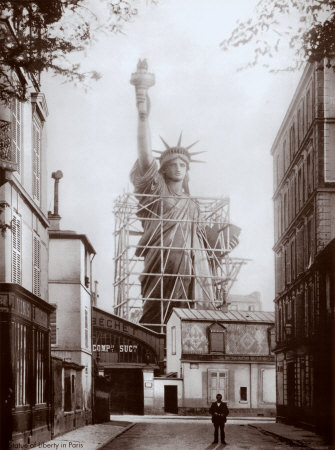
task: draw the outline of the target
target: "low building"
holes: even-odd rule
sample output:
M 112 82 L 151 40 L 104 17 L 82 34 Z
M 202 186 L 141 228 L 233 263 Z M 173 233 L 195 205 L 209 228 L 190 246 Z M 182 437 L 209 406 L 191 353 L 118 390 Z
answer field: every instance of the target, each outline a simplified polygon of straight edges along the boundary
M 53 434 L 57 435 L 92 422 L 92 398 L 93 394 L 91 328 L 92 294 L 91 290 L 92 282 L 92 262 L 95 255 L 95 250 L 86 235 L 59 229 L 59 217 L 57 212 L 49 215 L 51 226 L 49 230 L 49 302 L 56 308 L 51 317 L 51 349 L 53 372 L 54 402 L 53 408 L 54 422 Z
M 256 291 L 246 295 L 229 294 L 227 302 L 228 306 L 228 310 L 235 311 L 262 311 L 262 306 L 260 292 Z
M 165 336 L 161 334 L 102 310 L 93 306 L 92 333 L 93 353 L 95 368 L 95 421 L 109 421 L 109 413 L 129 413 L 136 414 L 153 413 L 155 392 L 154 377 L 160 373 L 161 369 L 160 363 L 164 361 L 164 348 Z
M 201 310 L 174 308 L 167 323 L 166 346 L 166 369 L 168 375 L 164 378 L 155 379 L 156 385 L 161 384 L 165 387 L 160 389 L 155 398 L 155 413 L 161 413 L 170 409 L 182 414 L 207 413 L 211 402 L 215 400 L 217 393 L 221 393 L 229 408 L 232 415 L 259 415 L 270 416 L 275 415 L 275 359 L 271 349 L 271 341 L 274 331 L 274 312 L 256 312 Z

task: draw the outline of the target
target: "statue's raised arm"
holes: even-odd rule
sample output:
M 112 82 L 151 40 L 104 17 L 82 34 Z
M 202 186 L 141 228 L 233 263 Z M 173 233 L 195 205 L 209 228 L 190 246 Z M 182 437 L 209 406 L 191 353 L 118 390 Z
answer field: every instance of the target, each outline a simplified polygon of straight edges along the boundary
M 154 85 L 155 81 L 154 75 L 148 72 L 148 67 L 146 59 L 142 60 L 139 60 L 136 72 L 132 74 L 130 82 L 135 86 L 136 94 L 136 103 L 138 111 L 138 131 L 137 135 L 138 159 L 141 172 L 145 173 L 151 164 L 153 160 L 151 144 L 151 138 L 148 120 L 148 118 L 150 107 L 149 98 L 147 92 L 150 87 Z

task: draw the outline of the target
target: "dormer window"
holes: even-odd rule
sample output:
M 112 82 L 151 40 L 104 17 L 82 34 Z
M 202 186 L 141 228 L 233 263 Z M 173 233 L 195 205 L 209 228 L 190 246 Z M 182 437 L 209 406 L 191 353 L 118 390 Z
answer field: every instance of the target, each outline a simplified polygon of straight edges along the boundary
M 218 323 L 214 323 L 208 328 L 209 348 L 210 353 L 225 353 L 225 338 L 226 328 L 222 325 Z

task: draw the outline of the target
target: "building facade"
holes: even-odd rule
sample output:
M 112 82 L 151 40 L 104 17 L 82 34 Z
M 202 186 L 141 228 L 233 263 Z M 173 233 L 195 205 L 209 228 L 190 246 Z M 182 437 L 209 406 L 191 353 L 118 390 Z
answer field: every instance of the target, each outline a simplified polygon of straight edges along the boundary
M 162 382 L 161 395 L 156 394 L 156 412 L 161 412 L 174 405 L 175 410 L 182 414 L 192 414 L 207 413 L 210 405 L 215 399 L 219 392 L 228 404 L 231 415 L 258 415 L 271 416 L 275 415 L 275 359 L 271 349 L 271 339 L 274 329 L 274 312 L 215 311 L 174 308 L 167 324 L 167 377 Z
M 229 294 L 227 302 L 228 306 L 228 310 L 235 311 L 262 311 L 262 307 L 261 298 L 260 292 L 255 291 L 251 293 L 246 295 Z
M 48 113 L 46 102 L 36 78 L 21 71 L 11 74 L 19 82 L 28 86 L 29 97 L 25 103 L 13 98 L 10 105 L 0 105 L 0 309 L 1 400 L 1 447 L 6 448 L 6 440 L 12 438 L 14 442 L 25 443 L 51 438 L 51 419 L 49 317 L 53 309 L 48 303 L 48 232 L 46 176 L 46 120 Z M 10 33 L 10 28 L 5 24 L 1 24 L 3 32 Z
M 333 261 L 334 246 L 330 244 L 335 237 L 335 74 L 325 61 L 317 64 L 308 64 L 306 67 L 271 150 L 273 156 L 274 178 L 275 268 L 276 280 L 275 296 L 276 326 L 277 406 L 278 420 L 312 426 L 325 431 L 331 429 L 332 417 L 331 399 L 332 395 L 332 326 L 334 318 L 334 276 L 323 261 Z
M 53 406 L 54 424 L 53 433 L 56 435 L 92 422 L 92 400 L 93 396 L 92 365 L 92 340 L 91 333 L 92 311 L 92 262 L 95 255 L 95 250 L 85 235 L 58 229 L 59 221 L 55 220 L 55 215 L 49 214 L 52 226 L 49 231 L 49 303 L 56 308 L 51 316 L 51 336 L 50 340 L 54 379 L 53 388 L 55 401 Z
M 164 350 L 165 336 L 142 326 L 131 322 L 93 306 L 92 331 L 93 335 L 92 344 L 95 369 L 95 417 L 97 421 L 104 421 L 109 420 L 109 413 L 153 414 L 154 410 L 154 399 L 155 393 L 154 376 L 161 372 L 164 356 Z

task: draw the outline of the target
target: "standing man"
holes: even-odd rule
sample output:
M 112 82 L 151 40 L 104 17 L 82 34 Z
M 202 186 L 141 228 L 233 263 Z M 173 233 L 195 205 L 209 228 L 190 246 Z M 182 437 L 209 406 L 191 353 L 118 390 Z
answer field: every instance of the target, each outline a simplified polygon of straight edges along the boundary
M 212 416 L 212 422 L 214 426 L 214 443 L 218 443 L 218 431 L 220 427 L 221 443 L 226 445 L 225 438 L 225 433 L 224 429 L 227 418 L 229 411 L 226 403 L 222 401 L 222 395 L 217 393 L 216 397 L 217 401 L 212 403 L 211 408 L 210 406 L 209 412 Z

